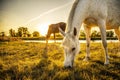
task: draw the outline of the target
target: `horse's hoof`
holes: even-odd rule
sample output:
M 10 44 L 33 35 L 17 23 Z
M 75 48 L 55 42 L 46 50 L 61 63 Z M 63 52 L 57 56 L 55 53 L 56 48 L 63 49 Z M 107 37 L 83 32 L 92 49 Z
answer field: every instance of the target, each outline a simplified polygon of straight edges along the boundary
M 105 62 L 104 64 L 105 66 L 109 65 L 109 62 Z
M 68 68 L 69 69 L 73 67 L 71 66 L 67 66 L 64 68 Z
M 87 58 L 83 59 L 83 61 L 87 61 L 91 59 L 89 57 L 85 57 Z
M 110 59 L 110 56 L 108 56 L 108 59 Z

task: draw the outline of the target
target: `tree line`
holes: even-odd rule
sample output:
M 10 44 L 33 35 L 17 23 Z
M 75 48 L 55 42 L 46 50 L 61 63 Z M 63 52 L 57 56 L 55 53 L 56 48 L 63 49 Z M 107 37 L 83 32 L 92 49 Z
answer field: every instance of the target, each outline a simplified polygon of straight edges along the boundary
M 40 37 L 40 33 L 37 31 L 32 32 L 34 33 L 30 33 L 27 27 L 19 27 L 17 31 L 17 32 L 13 29 L 11 28 L 9 31 L 9 36 L 12 37 Z M 6 35 L 5 32 L 2 32 L 1 31 L 0 36 L 4 37 Z
M 91 36 L 89 37 L 94 38 L 100 38 L 101 36 L 101 35 L 100 31 L 94 30 L 91 32 Z M 106 36 L 109 38 L 115 38 L 116 37 L 114 33 L 114 31 L 106 31 Z M 85 38 L 85 34 L 84 30 L 81 30 L 80 33 L 80 37 Z
M 9 31 L 9 36 L 12 37 L 40 37 L 41 36 L 40 33 L 41 32 L 35 31 L 32 33 L 30 33 L 27 27 L 19 27 L 17 31 L 15 31 L 15 30 L 11 28 Z M 95 30 L 93 30 L 91 34 L 91 38 L 96 38 L 101 37 L 101 35 L 99 31 Z M 113 31 L 106 31 L 106 36 L 109 37 L 113 37 L 111 38 L 116 37 Z M 84 30 L 81 30 L 80 33 L 80 38 L 85 38 L 85 34 Z M 0 36 L 4 37 L 6 35 L 5 32 L 0 32 Z M 57 34 L 56 37 L 61 37 L 60 34 Z

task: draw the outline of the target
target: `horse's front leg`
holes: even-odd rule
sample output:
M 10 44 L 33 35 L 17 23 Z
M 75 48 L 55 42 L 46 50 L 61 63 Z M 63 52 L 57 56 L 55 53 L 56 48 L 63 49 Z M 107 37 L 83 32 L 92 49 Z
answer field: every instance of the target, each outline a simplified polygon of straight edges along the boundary
M 54 32 L 54 41 L 56 44 L 56 39 L 55 34 Z
M 101 19 L 98 21 L 98 25 L 100 29 L 101 34 L 102 42 L 105 52 L 105 60 L 104 64 L 109 64 L 109 60 L 108 51 L 106 37 L 106 23 L 104 19 Z
M 86 36 L 86 55 L 84 61 L 88 61 L 90 58 L 90 38 L 91 32 L 91 28 L 85 24 L 84 23 L 84 28 Z

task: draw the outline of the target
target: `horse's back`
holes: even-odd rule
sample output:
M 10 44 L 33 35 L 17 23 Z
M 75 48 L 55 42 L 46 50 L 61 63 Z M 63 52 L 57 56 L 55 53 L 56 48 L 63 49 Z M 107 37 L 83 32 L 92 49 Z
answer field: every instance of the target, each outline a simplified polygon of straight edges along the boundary
M 87 12 L 88 12 L 89 16 L 85 19 L 84 23 L 89 25 L 92 26 L 97 26 L 97 23 L 96 18 L 101 17 L 106 20 L 106 25 L 108 29 L 112 29 L 120 27 L 120 0 L 91 0 L 88 5 L 89 5 L 89 8 Z
M 108 12 L 107 21 L 107 25 L 114 29 L 115 28 L 120 27 L 120 0 L 108 0 Z

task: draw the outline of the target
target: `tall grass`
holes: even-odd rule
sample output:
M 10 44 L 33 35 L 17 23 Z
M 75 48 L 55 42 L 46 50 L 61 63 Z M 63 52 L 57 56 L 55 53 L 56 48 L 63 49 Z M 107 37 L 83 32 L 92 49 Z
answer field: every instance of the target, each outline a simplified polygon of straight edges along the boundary
M 91 46 L 91 60 L 88 62 L 84 62 L 83 60 L 85 56 L 86 50 L 86 44 L 81 44 L 80 50 L 81 49 L 80 53 L 77 55 L 76 56 L 74 66 L 72 69 L 67 69 L 63 67 L 64 56 L 64 52 L 62 46 L 61 48 L 59 43 L 55 43 L 48 44 L 47 48 L 45 43 L 37 43 L 13 42 L 0 42 L 0 80 L 120 80 L 120 44 L 118 43 L 109 43 L 108 45 L 108 49 L 110 57 L 110 63 L 108 66 L 104 66 L 104 52 L 101 44 L 99 43 L 92 43 Z

